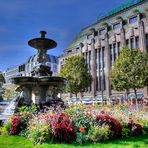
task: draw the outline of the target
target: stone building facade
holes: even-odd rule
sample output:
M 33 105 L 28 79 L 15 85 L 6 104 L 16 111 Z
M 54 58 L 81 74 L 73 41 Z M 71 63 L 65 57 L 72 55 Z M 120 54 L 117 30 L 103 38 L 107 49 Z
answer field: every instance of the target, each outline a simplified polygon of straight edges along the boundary
M 84 93 L 84 95 L 90 95 L 94 97 L 103 93 L 108 99 L 112 95 L 123 94 L 125 92 L 117 92 L 111 89 L 109 78 L 109 74 L 113 64 L 118 56 L 122 47 L 127 47 L 131 49 L 139 49 L 147 54 L 148 51 L 148 0 L 136 0 L 138 1 L 133 1 L 118 8 L 109 13 L 104 17 L 99 20 L 95 23 L 81 30 L 79 34 L 73 41 L 67 49 L 65 49 L 65 53 L 60 57 L 59 62 L 59 70 L 63 67 L 66 57 L 72 56 L 76 54 L 82 54 L 86 60 L 87 64 L 88 64 L 88 68 L 93 77 L 93 81 L 90 88 L 87 89 Z M 148 92 L 147 88 L 142 89 L 138 91 L 142 93 L 147 97 L 148 97 L 147 91 Z

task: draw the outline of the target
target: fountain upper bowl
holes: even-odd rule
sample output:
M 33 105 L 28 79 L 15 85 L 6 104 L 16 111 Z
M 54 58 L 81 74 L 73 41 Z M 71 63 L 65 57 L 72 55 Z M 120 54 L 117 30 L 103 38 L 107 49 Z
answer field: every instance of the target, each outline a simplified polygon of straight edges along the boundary
M 46 38 L 37 38 L 33 39 L 29 41 L 28 40 L 28 44 L 32 47 L 36 49 L 41 49 L 45 50 L 55 48 L 57 45 L 57 43 L 53 40 Z

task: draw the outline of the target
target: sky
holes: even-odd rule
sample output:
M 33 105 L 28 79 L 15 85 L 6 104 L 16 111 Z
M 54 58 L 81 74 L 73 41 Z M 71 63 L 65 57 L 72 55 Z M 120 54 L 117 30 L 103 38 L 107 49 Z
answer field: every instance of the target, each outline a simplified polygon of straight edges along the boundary
M 96 22 L 99 17 L 117 7 L 132 0 L 1 0 L 0 3 L 0 71 L 4 71 L 8 68 L 13 67 L 17 65 L 25 63 L 25 62 L 30 56 L 35 54 L 36 50 L 28 46 L 28 40 L 33 38 L 40 37 L 39 32 L 44 29 L 47 33 L 46 37 L 52 39 L 56 41 L 58 45 L 57 47 L 53 49 L 48 51 L 49 54 L 58 56 L 62 54 L 64 50 L 72 41 L 76 37 L 80 30 Z

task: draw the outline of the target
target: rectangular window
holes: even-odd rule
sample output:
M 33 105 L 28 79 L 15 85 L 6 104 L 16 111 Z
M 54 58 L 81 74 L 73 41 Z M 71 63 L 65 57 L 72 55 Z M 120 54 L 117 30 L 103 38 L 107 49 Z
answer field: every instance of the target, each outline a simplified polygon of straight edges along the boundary
M 106 65 L 106 56 L 105 51 L 105 47 L 102 47 L 103 56 L 102 54 L 103 58 L 102 56 L 103 60 L 103 67 L 107 66 Z
M 148 54 L 148 34 L 146 34 L 146 42 L 147 52 Z
M 135 37 L 136 47 L 136 49 L 139 49 L 139 37 L 137 37 L 139 36 Z
M 89 70 L 91 70 L 91 51 L 89 51 L 89 62 L 88 60 L 89 64 L 88 62 L 89 66 Z
M 100 54 L 98 55 L 100 55 L 99 59 L 100 63 L 99 66 L 101 70 L 103 66 L 102 65 L 102 50 L 100 48 Z
M 127 39 L 126 41 L 126 45 L 129 49 L 129 39 Z
M 113 44 L 113 49 L 114 59 L 113 59 L 115 62 L 117 54 L 116 53 L 116 43 Z
M 138 16 L 134 16 L 134 17 L 129 18 L 129 24 L 133 24 L 137 22 L 138 20 Z
M 98 49 L 95 49 L 95 53 L 96 59 L 95 57 L 96 63 L 96 68 L 97 70 L 99 66 L 97 65 L 99 65 L 98 60 Z
M 98 91 L 98 77 L 96 77 L 96 91 Z
M 132 38 L 130 39 L 131 45 L 131 49 L 134 49 L 134 39 Z
M 120 42 L 118 42 L 117 44 L 118 52 L 118 56 L 120 53 Z
M 104 27 L 103 29 L 99 30 L 99 34 L 101 35 L 105 34 L 106 31 Z
M 100 61 L 100 51 L 101 49 L 99 47 L 98 54 L 98 59 L 99 57 L 98 62 L 99 62 L 98 65 L 99 70 L 101 68 Z
M 103 81 L 102 71 L 100 71 L 100 90 L 104 90 Z
M 117 23 L 113 25 L 113 30 L 120 29 L 121 27 L 121 23 Z
M 106 78 L 105 73 L 104 71 L 104 76 L 103 80 L 104 90 L 106 90 Z
M 109 45 L 110 51 L 110 66 L 112 66 L 113 62 L 112 49 L 112 45 L 113 44 Z

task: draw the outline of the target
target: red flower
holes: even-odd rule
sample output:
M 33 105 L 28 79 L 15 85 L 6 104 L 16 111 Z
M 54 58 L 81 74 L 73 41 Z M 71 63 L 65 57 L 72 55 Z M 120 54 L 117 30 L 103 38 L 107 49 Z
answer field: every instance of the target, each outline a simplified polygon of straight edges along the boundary
M 86 115 L 86 117 L 89 117 L 87 118 L 91 117 L 91 114 L 87 112 Z
M 76 107 L 73 105 L 68 106 L 71 108 L 72 108 Z
M 87 108 L 88 110 L 92 110 L 92 106 L 87 106 Z
M 85 132 L 85 128 L 84 127 L 80 127 L 79 130 L 82 134 L 83 133 Z

